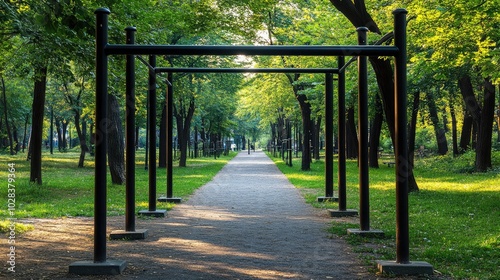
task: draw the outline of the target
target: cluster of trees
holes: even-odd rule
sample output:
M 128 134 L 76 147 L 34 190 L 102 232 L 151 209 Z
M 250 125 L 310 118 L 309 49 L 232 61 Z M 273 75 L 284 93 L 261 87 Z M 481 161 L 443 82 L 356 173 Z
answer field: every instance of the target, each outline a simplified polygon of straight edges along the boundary
M 217 45 L 228 44 L 294 45 L 352 45 L 357 43 L 355 27 L 366 26 L 370 29 L 369 44 L 390 44 L 392 39 L 392 10 L 401 7 L 408 9 L 409 76 L 410 100 L 409 116 L 410 150 L 429 143 L 419 142 L 419 134 L 430 130 L 434 135 L 437 153 L 446 154 L 451 146 L 454 156 L 469 150 L 476 150 L 476 171 L 484 171 L 491 167 L 493 128 L 498 128 L 500 108 L 495 97 L 500 80 L 498 44 L 500 40 L 498 25 L 500 15 L 494 1 L 415 0 L 411 1 L 271 0 L 242 1 L 230 0 L 160 0 L 156 1 L 136 0 L 29 0 L 21 1 L 8 0 L 0 2 L 0 50 L 0 86 L 2 90 L 0 101 L 0 146 L 13 154 L 29 143 L 31 166 L 31 180 L 41 184 L 41 148 L 51 132 L 49 124 L 54 123 L 61 136 L 70 122 L 76 130 L 81 148 L 80 167 L 91 144 L 93 127 L 94 11 L 98 6 L 111 9 L 110 38 L 111 43 L 124 43 L 124 27 L 137 26 L 137 44 Z M 181 154 L 181 165 L 185 164 L 186 150 L 194 130 L 205 141 L 214 141 L 224 135 L 245 135 L 256 138 L 260 131 L 270 131 L 275 139 L 281 139 L 286 123 L 300 128 L 303 170 L 309 169 L 311 150 L 318 151 L 324 113 L 324 76 L 309 74 L 260 74 L 256 75 L 216 74 L 174 74 L 174 113 Z M 370 142 L 372 147 L 370 166 L 378 167 L 377 154 L 380 139 L 394 134 L 393 72 L 390 60 L 371 56 Z M 258 57 L 158 57 L 157 65 L 176 67 L 227 67 L 238 66 L 303 68 L 312 67 L 337 67 L 336 58 Z M 346 102 L 349 157 L 357 157 L 356 108 L 356 84 L 355 71 L 349 69 Z M 110 94 L 116 97 L 117 113 L 123 113 L 124 73 L 124 58 L 114 57 L 110 63 Z M 138 62 L 137 117 L 138 127 L 146 127 L 147 68 Z M 160 101 L 164 100 L 167 83 L 159 82 Z M 165 114 L 164 101 L 158 103 L 159 117 Z
M 304 45 L 339 44 L 351 45 L 357 42 L 355 27 L 364 26 L 369 28 L 369 44 L 390 44 L 392 39 L 393 18 L 391 13 L 396 8 L 402 7 L 408 9 L 409 93 L 409 147 L 412 155 L 416 147 L 434 148 L 436 153 L 443 155 L 449 152 L 448 147 L 452 147 L 452 154 L 457 155 L 472 150 L 476 152 L 475 171 L 485 171 L 491 167 L 492 142 L 494 128 L 498 133 L 500 106 L 496 97 L 499 81 L 500 35 L 497 24 L 500 14 L 493 1 L 449 1 L 445 0 L 425 1 L 350 1 L 330 0 L 330 4 L 323 1 L 306 1 L 292 5 L 283 2 L 275 6 L 267 19 L 266 44 Z M 255 105 L 257 100 L 266 100 L 264 107 L 261 102 L 248 109 L 259 112 L 262 119 L 262 126 L 271 126 L 274 138 L 287 138 L 280 134 L 287 119 L 303 126 L 303 145 L 308 146 L 307 136 L 313 139 L 324 115 L 323 107 L 324 77 L 320 75 L 269 75 L 264 79 L 256 77 L 252 86 L 260 91 L 249 90 L 258 94 L 241 99 Z M 378 168 L 377 153 L 381 137 L 393 136 L 394 130 L 393 68 L 389 59 L 378 57 L 370 57 L 372 79 L 370 109 L 370 146 L 370 166 Z M 356 80 L 352 69 L 348 75 L 347 94 L 347 154 L 354 159 L 357 155 L 356 111 Z M 317 59 L 298 59 L 289 57 L 258 60 L 260 66 L 315 67 L 336 67 L 336 61 L 325 58 Z M 434 135 L 434 140 L 422 139 L 429 129 Z M 308 169 L 309 157 L 303 157 L 302 169 Z M 418 189 L 414 181 L 411 189 Z M 308 147 L 303 147 L 302 151 L 307 152 Z M 315 139 L 312 145 L 319 146 Z
M 29 144 L 29 158 L 31 162 L 31 181 L 42 184 L 41 152 L 46 143 L 54 134 L 51 124 L 55 124 L 57 135 L 64 137 L 66 128 L 70 125 L 76 129 L 80 144 L 81 153 L 79 166 L 83 167 L 83 163 L 92 141 L 94 102 L 94 60 L 95 8 L 107 7 L 112 11 L 110 31 L 110 41 L 114 43 L 124 43 L 124 27 L 133 26 L 138 28 L 137 44 L 241 44 L 253 42 L 259 20 L 248 12 L 249 7 L 259 9 L 262 3 L 241 3 L 237 1 L 155 1 L 135 0 L 129 1 L 111 0 L 107 1 L 75 0 L 11 1 L 7 0 L 0 3 L 1 42 L 0 71 L 2 98 L 0 130 L 2 148 L 7 147 L 9 153 L 14 154 Z M 175 99 L 174 113 L 178 130 L 179 146 L 183 152 L 189 137 L 185 136 L 192 126 L 198 127 L 200 137 L 229 134 L 234 122 L 233 113 L 236 109 L 235 93 L 241 84 L 242 76 L 192 75 L 174 75 Z M 116 122 L 122 122 L 124 86 L 124 58 L 112 58 L 110 65 L 110 103 L 114 108 L 109 111 L 117 114 Z M 235 62 L 229 58 L 197 58 L 161 57 L 157 63 L 162 66 L 183 67 L 229 67 Z M 138 81 L 137 110 L 139 127 L 146 127 L 146 115 L 147 67 L 138 64 L 137 73 L 144 73 Z M 164 111 L 164 102 L 158 102 L 158 112 Z M 160 83 L 159 88 L 164 93 L 166 85 Z M 64 147 L 64 139 L 59 140 L 60 147 Z M 243 22 L 236 19 L 247 18 Z M 245 133 L 242 125 L 240 133 Z M 119 137 L 115 142 L 122 143 Z

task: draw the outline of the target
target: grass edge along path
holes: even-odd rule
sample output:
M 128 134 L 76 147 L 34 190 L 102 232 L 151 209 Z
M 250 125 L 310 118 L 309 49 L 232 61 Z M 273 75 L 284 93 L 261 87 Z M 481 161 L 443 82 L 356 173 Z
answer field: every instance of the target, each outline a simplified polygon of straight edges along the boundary
M 410 232 L 410 260 L 426 261 L 433 265 L 436 271 L 436 277 L 450 279 L 499 279 L 500 261 L 500 168 L 486 173 L 462 173 L 469 169 L 470 163 L 466 155 L 463 159 L 453 159 L 449 156 L 424 159 L 416 162 L 415 175 L 421 192 L 409 194 Z M 366 262 L 375 266 L 374 260 L 395 260 L 395 182 L 394 168 L 383 165 L 379 169 L 370 168 L 370 219 L 372 228 L 383 230 L 386 236 L 384 239 L 365 238 L 346 234 L 346 228 L 359 228 L 359 217 L 348 222 L 333 218 L 330 232 L 347 240 Z M 293 185 L 300 189 L 307 202 L 316 207 L 323 208 L 338 209 L 338 203 L 316 203 L 316 197 L 324 195 L 324 161 L 314 161 L 311 165 L 311 171 L 300 171 L 300 159 L 293 159 L 293 167 L 287 166 L 281 159 L 270 157 L 288 178 Z M 356 160 L 347 162 L 347 208 L 359 209 L 358 169 Z M 500 166 L 500 152 L 494 155 L 494 166 Z M 335 192 L 337 187 L 335 179 L 334 186 Z M 338 175 L 334 169 L 334 178 Z
M 4 202 L 0 212 L 0 232 L 6 233 L 10 232 L 10 218 L 16 218 L 20 221 L 15 223 L 17 234 L 34 229 L 32 225 L 22 223 L 22 219 L 39 218 L 54 218 L 75 217 L 79 216 L 90 217 L 94 216 L 94 163 L 92 157 L 87 157 L 84 169 L 77 167 L 79 153 L 74 152 L 48 154 L 44 152 L 42 160 L 43 184 L 39 186 L 29 182 L 29 161 L 26 161 L 26 154 L 21 154 L 14 156 L 0 155 L 0 167 L 0 179 L 4 180 L 5 186 L 0 189 L 0 196 Z M 238 153 L 231 152 L 226 156 L 222 156 L 218 158 L 208 157 L 188 159 L 186 167 L 178 167 L 174 161 L 173 178 L 173 192 L 176 197 L 182 197 L 185 201 L 198 188 L 211 180 L 223 167 L 230 160 Z M 148 208 L 148 171 L 144 167 L 144 154 L 138 152 L 136 163 L 136 211 Z M 125 185 L 113 185 L 108 175 L 107 206 L 108 216 L 125 215 Z M 7 206 L 8 192 L 7 184 L 9 171 L 7 165 L 15 163 L 15 181 L 11 182 L 15 187 L 15 207 L 14 216 L 11 216 Z M 157 196 L 165 195 L 166 190 L 166 168 L 157 168 Z M 168 209 L 174 208 L 174 203 L 157 202 L 157 209 Z

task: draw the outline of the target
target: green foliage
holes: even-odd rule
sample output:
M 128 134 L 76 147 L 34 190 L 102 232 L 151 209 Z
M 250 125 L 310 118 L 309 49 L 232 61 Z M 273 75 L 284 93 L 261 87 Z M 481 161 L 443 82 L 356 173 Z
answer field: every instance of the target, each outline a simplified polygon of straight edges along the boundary
M 411 39 L 409 42 L 416 48 L 411 60 L 426 69 L 420 73 L 432 72 L 445 74 L 460 69 L 470 71 L 475 67 L 479 68 L 483 77 L 491 77 L 498 83 L 498 68 L 498 53 L 495 48 L 500 38 L 500 34 L 495 23 L 499 16 L 494 1 L 412 1 L 407 7 L 415 18 L 409 25 Z
M 497 169 L 486 173 L 462 173 L 471 165 L 470 160 L 475 158 L 472 153 L 468 153 L 457 159 L 453 159 L 449 156 L 428 158 L 416 161 L 414 172 L 421 191 L 409 194 L 410 244 L 410 260 L 427 261 L 447 277 L 458 279 L 497 279 L 497 269 L 500 264 L 500 228 L 496 220 L 500 214 L 498 204 L 500 197 L 500 176 Z M 370 219 L 372 228 L 383 230 L 387 238 L 375 239 L 347 236 L 348 240 L 367 263 L 374 266 L 374 260 L 394 260 L 396 255 L 395 250 L 395 181 L 394 168 L 383 167 L 376 169 L 370 169 Z M 274 159 L 279 168 L 306 197 L 307 201 L 317 207 L 337 209 L 337 203 L 316 203 L 315 198 L 324 194 L 324 164 L 318 161 L 311 165 L 311 171 L 300 171 L 298 161 L 294 158 L 294 167 L 288 167 L 280 159 Z M 358 175 L 357 162 L 347 161 L 347 208 L 357 209 L 359 204 Z M 346 237 L 346 228 L 360 228 L 352 219 L 348 222 L 334 221 L 328 232 Z M 500 155 L 497 151 L 494 155 L 494 165 L 500 164 Z

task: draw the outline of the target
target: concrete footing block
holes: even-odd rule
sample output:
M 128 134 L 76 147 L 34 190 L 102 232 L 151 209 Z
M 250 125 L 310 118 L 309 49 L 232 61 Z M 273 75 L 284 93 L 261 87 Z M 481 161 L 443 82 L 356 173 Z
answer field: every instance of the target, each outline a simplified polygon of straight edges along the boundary
M 368 230 L 352 229 L 347 229 L 347 233 L 350 234 L 358 235 L 364 237 L 383 238 L 385 235 L 383 231 L 381 230 L 372 229 Z
M 176 197 L 160 197 L 156 200 L 159 202 L 165 202 L 176 203 L 180 203 L 182 202 L 182 198 Z
M 113 240 L 118 240 L 122 239 L 131 240 L 138 240 L 145 239 L 147 236 L 148 229 L 137 229 L 134 231 L 130 231 L 120 230 L 112 231 L 110 234 L 110 239 Z
M 395 261 L 388 261 L 376 260 L 377 267 L 381 273 L 393 275 L 432 275 L 434 270 L 432 265 L 426 262 L 419 261 L 415 261 L 408 263 L 404 264 L 398 263 Z
M 334 202 L 338 202 L 338 197 L 332 197 L 320 196 L 322 197 L 317 197 L 317 202 L 328 202 L 326 201 Z
M 166 217 L 167 213 L 167 210 L 158 210 L 152 211 L 146 210 L 142 210 L 138 212 L 138 215 L 148 216 L 155 217 Z
M 329 213 L 330 217 L 347 217 L 356 216 L 358 215 L 358 211 L 354 209 L 339 210 L 331 209 L 327 209 L 327 210 Z
M 70 264 L 69 269 L 69 274 L 84 275 L 117 275 L 121 274 L 127 265 L 127 261 L 113 260 L 108 260 L 104 262 L 82 261 L 78 261 Z

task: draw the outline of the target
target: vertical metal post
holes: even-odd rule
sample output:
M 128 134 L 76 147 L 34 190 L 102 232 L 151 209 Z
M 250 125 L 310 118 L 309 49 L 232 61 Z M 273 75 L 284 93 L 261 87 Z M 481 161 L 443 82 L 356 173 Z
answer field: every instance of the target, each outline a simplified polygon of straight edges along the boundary
M 167 102 L 166 107 L 167 131 L 166 135 L 167 139 L 167 146 L 166 150 L 167 154 L 166 156 L 167 162 L 167 198 L 173 198 L 173 74 L 174 73 L 170 72 L 166 75 L 169 82 L 167 86 L 167 94 L 166 98 Z
M 333 198 L 333 148 L 334 144 L 333 137 L 333 73 L 326 73 L 325 76 L 325 198 Z
M 367 63 L 367 56 L 358 56 L 358 119 L 359 141 L 358 157 L 359 159 L 359 179 L 360 201 L 360 226 L 362 231 L 370 231 L 369 194 L 369 181 L 368 148 L 368 86 Z M 364 27 L 357 28 L 358 36 L 358 45 L 367 45 L 367 36 L 368 28 Z
M 149 71 L 149 94 L 148 98 L 149 102 L 149 109 L 148 113 L 149 121 L 149 184 L 149 211 L 156 211 L 156 176 L 157 178 L 156 167 L 157 169 L 156 162 L 156 111 L 157 102 L 156 101 L 156 73 L 153 71 Z M 150 54 L 149 59 L 149 63 L 152 67 L 156 67 L 156 56 Z
M 126 231 L 135 231 L 135 108 L 135 55 L 127 55 L 126 58 L 126 140 L 126 211 L 125 215 L 126 225 L 125 224 Z M 135 37 L 136 27 L 126 27 L 126 44 L 135 44 Z
M 216 140 L 213 144 L 214 148 L 214 159 L 217 159 L 217 142 Z
M 292 126 L 290 121 L 287 122 L 288 146 L 288 156 L 289 164 L 288 164 L 291 168 L 293 165 L 293 161 L 292 163 L 293 158 L 292 147 L 293 147 L 292 136 Z
M 396 190 L 396 243 L 397 263 L 405 264 L 410 262 L 409 255 L 409 222 L 408 203 L 409 173 L 409 162 L 407 140 L 407 61 L 406 38 L 406 17 L 407 11 L 403 9 L 398 9 L 393 12 L 395 17 L 394 22 L 395 45 L 400 50 L 395 57 L 395 91 L 394 95 L 396 107 L 395 110 L 395 129 L 396 133 L 395 138 L 395 150 Z
M 345 113 L 346 115 L 345 106 L 345 70 L 338 73 L 338 142 L 338 195 L 339 211 L 345 211 L 347 207 L 346 202 L 346 153 L 345 149 L 346 143 L 346 120 Z M 338 59 L 338 69 L 342 69 L 345 64 L 345 57 L 341 56 Z
M 50 108 L 51 109 L 50 126 L 49 142 L 50 148 L 50 154 L 53 154 L 53 149 L 54 143 L 53 139 L 54 135 L 53 129 L 54 123 L 54 110 L 52 105 Z
M 106 155 L 107 147 L 107 111 L 108 93 L 107 89 L 108 85 L 108 59 L 105 51 L 105 47 L 108 42 L 108 16 L 111 12 L 107 9 L 102 8 L 95 11 L 96 17 L 96 111 L 95 116 L 96 120 L 95 159 L 95 173 L 94 212 L 94 262 L 99 263 L 106 262 L 106 224 L 107 176 L 107 159 Z
M 149 112 L 150 108 L 149 101 L 149 89 L 147 92 L 147 104 L 146 109 L 147 107 L 146 127 L 146 131 L 145 148 L 145 164 L 144 169 L 147 170 L 148 170 L 148 166 L 149 158 L 148 160 L 149 148 L 149 121 L 150 123 L 149 116 Z

